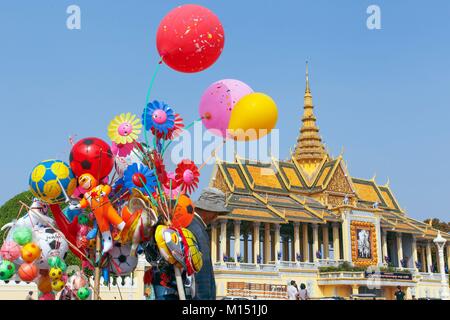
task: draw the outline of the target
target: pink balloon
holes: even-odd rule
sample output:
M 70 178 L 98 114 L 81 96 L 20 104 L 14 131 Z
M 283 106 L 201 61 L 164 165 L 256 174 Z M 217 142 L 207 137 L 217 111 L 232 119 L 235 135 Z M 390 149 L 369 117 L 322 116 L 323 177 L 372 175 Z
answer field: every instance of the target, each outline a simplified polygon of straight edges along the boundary
M 201 98 L 199 108 L 199 112 L 204 126 L 214 134 L 225 138 L 232 111 L 236 103 L 243 97 L 253 92 L 253 90 L 246 84 L 238 80 L 230 79 L 224 79 L 214 83 L 208 87 Z

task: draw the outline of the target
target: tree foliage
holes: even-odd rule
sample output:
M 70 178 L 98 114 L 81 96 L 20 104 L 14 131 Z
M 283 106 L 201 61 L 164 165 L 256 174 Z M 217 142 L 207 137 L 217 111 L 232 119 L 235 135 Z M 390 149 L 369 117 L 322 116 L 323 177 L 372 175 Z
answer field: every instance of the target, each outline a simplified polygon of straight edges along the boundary
M 431 220 L 431 226 L 434 228 L 443 232 L 449 233 L 450 231 L 450 222 L 446 222 L 442 221 L 437 218 L 432 218 L 434 219 L 427 219 L 423 221 L 429 225 Z

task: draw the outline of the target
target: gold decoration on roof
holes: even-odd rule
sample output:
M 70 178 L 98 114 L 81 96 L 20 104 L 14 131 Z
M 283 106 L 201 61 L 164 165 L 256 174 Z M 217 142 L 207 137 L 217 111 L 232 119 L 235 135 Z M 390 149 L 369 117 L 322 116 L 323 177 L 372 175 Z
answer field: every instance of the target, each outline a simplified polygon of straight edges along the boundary
M 308 63 L 306 63 L 306 86 L 304 98 L 304 111 L 302 119 L 302 125 L 295 149 L 294 154 L 294 159 L 310 174 L 315 170 L 318 164 L 320 164 L 325 155 L 328 156 L 319 133 L 319 129 L 316 123 L 316 118 L 314 114 L 312 98 L 309 81 Z

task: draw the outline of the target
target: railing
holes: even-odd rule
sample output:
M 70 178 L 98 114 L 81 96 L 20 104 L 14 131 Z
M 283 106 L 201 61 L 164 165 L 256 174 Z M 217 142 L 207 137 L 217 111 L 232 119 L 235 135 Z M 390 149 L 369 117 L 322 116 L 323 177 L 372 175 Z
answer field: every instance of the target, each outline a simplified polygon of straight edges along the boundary
M 340 265 L 340 264 L 344 262 L 344 260 L 339 260 L 323 259 L 319 259 L 317 260 L 316 261 L 317 265 L 321 267 L 328 266 L 336 266 L 336 267 Z
M 319 278 L 324 279 L 333 279 L 352 278 L 364 278 L 364 272 L 349 272 L 344 271 L 340 272 L 327 272 L 319 273 Z
M 244 297 L 248 297 L 260 299 L 287 299 L 287 285 L 261 284 L 257 283 L 235 282 L 227 282 L 227 296 Z
M 419 273 L 423 280 L 434 281 L 441 281 L 441 274 L 437 273 L 433 273 L 421 272 Z

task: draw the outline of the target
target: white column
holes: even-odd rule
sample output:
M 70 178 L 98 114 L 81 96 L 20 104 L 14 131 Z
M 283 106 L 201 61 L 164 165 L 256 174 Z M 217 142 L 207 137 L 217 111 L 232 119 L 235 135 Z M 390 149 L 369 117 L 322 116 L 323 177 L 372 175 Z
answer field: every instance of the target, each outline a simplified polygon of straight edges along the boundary
M 308 232 L 308 224 L 306 223 L 302 223 L 303 233 L 303 239 L 302 237 L 303 245 L 303 261 L 305 262 L 309 262 L 309 251 Z
M 300 253 L 300 224 L 297 222 L 296 221 L 293 225 L 294 229 L 294 260 L 295 262 L 299 262 L 297 259 L 297 257 Z
M 397 248 L 398 267 L 401 268 L 402 268 L 401 260 L 403 260 L 403 254 L 402 237 L 402 233 L 396 233 L 397 247 Z
M 265 227 L 264 246 L 264 263 L 267 264 L 271 261 L 271 244 L 270 240 L 271 236 L 270 231 L 270 223 L 265 223 Z
M 239 220 L 234 220 L 234 258 L 235 262 L 239 262 L 238 259 L 238 254 L 240 257 L 240 243 L 241 245 L 240 236 L 240 227 L 241 221 Z
M 279 261 L 280 245 L 280 227 L 279 223 L 274 225 L 275 229 L 274 241 L 275 259 L 276 263 L 280 262 Z
M 436 258 L 437 272 L 440 273 L 441 273 L 441 260 L 444 260 L 442 259 L 441 258 L 439 252 L 439 250 L 436 250 Z
M 417 271 L 416 262 L 418 262 L 417 245 L 417 240 L 415 235 L 413 235 L 412 238 L 412 254 L 413 264 L 412 268 L 416 269 Z
M 219 260 L 222 264 L 224 261 L 224 259 L 223 259 L 226 252 L 227 234 L 226 236 L 227 230 L 227 220 L 221 220 L 220 223 L 220 235 L 219 239 L 220 243 L 219 252 L 220 257 L 218 258 L 221 260 Z
M 322 230 L 323 248 L 323 259 L 329 259 L 329 235 L 328 226 L 329 225 L 325 224 L 322 226 Z
M 432 273 L 431 265 L 432 265 L 431 245 L 431 242 L 427 240 L 426 246 L 427 266 L 426 270 L 430 273 Z
M 258 222 L 253 222 L 253 263 L 257 264 L 258 262 L 258 256 L 260 256 L 260 223 Z
M 319 250 L 319 244 L 318 229 L 318 225 L 316 224 L 312 224 L 313 232 L 313 260 L 314 262 L 317 261 L 317 253 Z
M 385 262 L 385 257 L 389 256 L 388 255 L 387 242 L 387 231 L 382 230 L 382 252 L 383 258 L 382 256 L 382 261 Z
M 336 261 L 340 259 L 340 248 L 339 231 L 339 227 L 340 227 L 339 223 L 333 223 L 333 241 L 334 259 Z
M 211 222 L 211 240 L 210 238 L 211 244 L 211 260 L 213 263 L 217 262 L 217 225 L 214 221 L 212 224 Z

